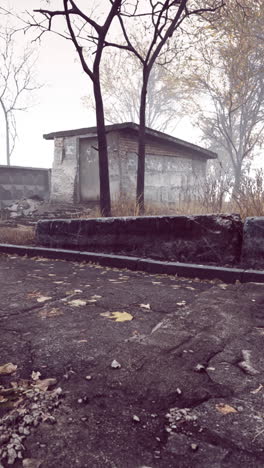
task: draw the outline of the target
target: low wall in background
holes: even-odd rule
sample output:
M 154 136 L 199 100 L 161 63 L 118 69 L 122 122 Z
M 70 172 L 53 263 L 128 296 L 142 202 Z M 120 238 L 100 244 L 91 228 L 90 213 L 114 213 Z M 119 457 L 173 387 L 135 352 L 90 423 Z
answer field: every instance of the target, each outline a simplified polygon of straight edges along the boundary
M 241 254 L 243 223 L 238 215 L 198 215 L 196 216 L 163 216 L 85 219 L 57 220 L 44 220 L 38 222 L 36 231 L 37 243 L 44 246 L 56 248 L 69 248 L 79 250 L 134 255 L 132 256 L 148 257 L 160 260 L 184 262 L 207 263 L 221 265 L 233 265 L 239 262 Z
M 13 166 L 0 166 L 0 208 L 4 207 L 10 204 L 14 201 L 23 199 L 24 198 L 39 197 L 44 200 L 49 200 L 50 184 L 50 169 L 36 168 Z

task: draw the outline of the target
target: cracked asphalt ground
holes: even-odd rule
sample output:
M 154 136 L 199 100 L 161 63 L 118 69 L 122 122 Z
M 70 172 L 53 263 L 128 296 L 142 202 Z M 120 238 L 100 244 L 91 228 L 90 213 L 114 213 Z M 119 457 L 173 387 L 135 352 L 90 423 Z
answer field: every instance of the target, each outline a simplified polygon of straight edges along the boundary
M 8 466 L 8 449 L 20 450 L 14 444 L 14 437 L 23 434 L 19 458 L 9 461 L 14 466 L 53 468 L 57 467 L 122 468 L 264 467 L 264 412 L 263 407 L 264 379 L 264 285 L 253 283 L 228 285 L 215 281 L 203 281 L 106 268 L 93 265 L 37 258 L 33 259 L 1 255 L 0 260 L 1 301 L 0 306 L 0 366 L 11 362 L 18 368 L 8 375 L 0 375 L 0 447 L 2 467 Z M 32 390 L 32 381 L 55 378 L 54 387 L 39 394 Z M 23 388 L 10 399 L 2 397 L 8 388 Z M 39 419 L 34 425 L 34 416 Z

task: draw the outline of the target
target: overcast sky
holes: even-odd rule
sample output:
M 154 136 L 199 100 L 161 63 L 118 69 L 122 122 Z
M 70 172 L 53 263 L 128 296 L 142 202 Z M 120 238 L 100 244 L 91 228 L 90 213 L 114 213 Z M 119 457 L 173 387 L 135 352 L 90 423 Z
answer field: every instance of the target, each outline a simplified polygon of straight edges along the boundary
M 90 80 L 82 71 L 73 46 L 71 42 L 52 34 L 47 34 L 42 37 L 41 44 L 37 47 L 39 56 L 36 66 L 36 74 L 39 82 L 43 83 L 43 87 L 35 93 L 35 105 L 26 112 L 21 113 L 17 118 L 19 138 L 11 161 L 13 165 L 21 165 L 37 167 L 51 167 L 53 159 L 53 143 L 43 140 L 43 134 L 55 131 L 85 127 L 95 125 L 95 117 L 93 112 L 82 105 L 81 98 L 91 90 Z M 20 12 L 24 10 L 31 11 L 35 8 L 44 7 L 44 2 L 40 0 L 1 0 L 1 5 L 12 7 L 14 11 Z M 174 132 L 175 136 L 195 143 L 199 143 L 198 139 L 199 133 L 194 130 L 185 118 Z M 0 164 L 6 164 L 4 153 L 0 151 Z M 51 4 L 53 8 L 55 3 L 62 4 L 61 0 L 52 0 Z M 89 5 L 93 3 L 98 5 L 98 0 L 89 0 Z M 80 0 L 86 4 L 87 0 Z M 20 40 L 24 40 L 24 34 Z M 5 148 L 1 143 L 1 149 Z M 30 39 L 27 35 L 25 40 Z

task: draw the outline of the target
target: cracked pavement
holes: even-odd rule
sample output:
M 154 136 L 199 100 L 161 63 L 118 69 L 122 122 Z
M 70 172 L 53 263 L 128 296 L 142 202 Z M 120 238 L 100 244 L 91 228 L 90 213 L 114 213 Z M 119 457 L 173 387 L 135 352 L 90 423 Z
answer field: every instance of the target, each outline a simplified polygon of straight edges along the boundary
M 25 437 L 23 458 L 36 460 L 36 465 L 44 468 L 67 467 L 117 468 L 264 467 L 264 417 L 263 405 L 264 385 L 263 379 L 264 367 L 264 285 L 255 283 L 227 285 L 219 281 L 204 281 L 106 268 L 95 265 L 63 261 L 0 255 L 1 300 L 0 305 L 0 366 L 11 361 L 18 368 L 12 375 L 0 376 L 0 387 L 9 388 L 11 383 L 30 379 L 33 371 L 41 373 L 41 378 L 56 378 L 58 387 L 62 389 L 60 404 L 52 409 L 53 425 L 44 420 Z M 12 404 L 4 404 L 0 403 L 0 424 L 13 409 Z M 113 312 L 119 312 L 126 321 L 119 322 Z M 116 368 L 110 366 L 114 360 L 121 364 Z M 12 466 L 25 466 L 17 459 Z M 1 466 L 9 466 L 4 458 Z M 23 399 L 16 404 L 23 406 Z M 16 432 L 16 421 L 12 429 Z

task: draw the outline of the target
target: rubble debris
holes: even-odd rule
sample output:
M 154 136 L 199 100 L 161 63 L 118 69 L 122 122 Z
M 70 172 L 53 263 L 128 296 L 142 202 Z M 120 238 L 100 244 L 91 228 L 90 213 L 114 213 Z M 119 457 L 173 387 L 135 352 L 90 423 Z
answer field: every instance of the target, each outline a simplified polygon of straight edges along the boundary
M 12 383 L 10 388 L 5 388 L 1 387 L 0 392 L 6 396 L 8 406 L 8 410 L 11 404 L 11 408 L 0 420 L 0 467 L 4 464 L 10 465 L 14 464 L 16 460 L 23 459 L 23 454 L 25 450 L 24 441 L 41 422 L 52 424 L 56 424 L 56 418 L 51 414 L 53 410 L 59 406 L 62 393 L 61 388 L 49 389 L 55 383 L 55 379 L 35 380 L 31 378 L 33 380 L 20 380 Z M 25 467 L 40 465 L 27 464 L 26 459 L 22 462 Z M 34 377 L 39 373 L 35 372 Z M 46 385 L 41 385 L 43 381 Z

